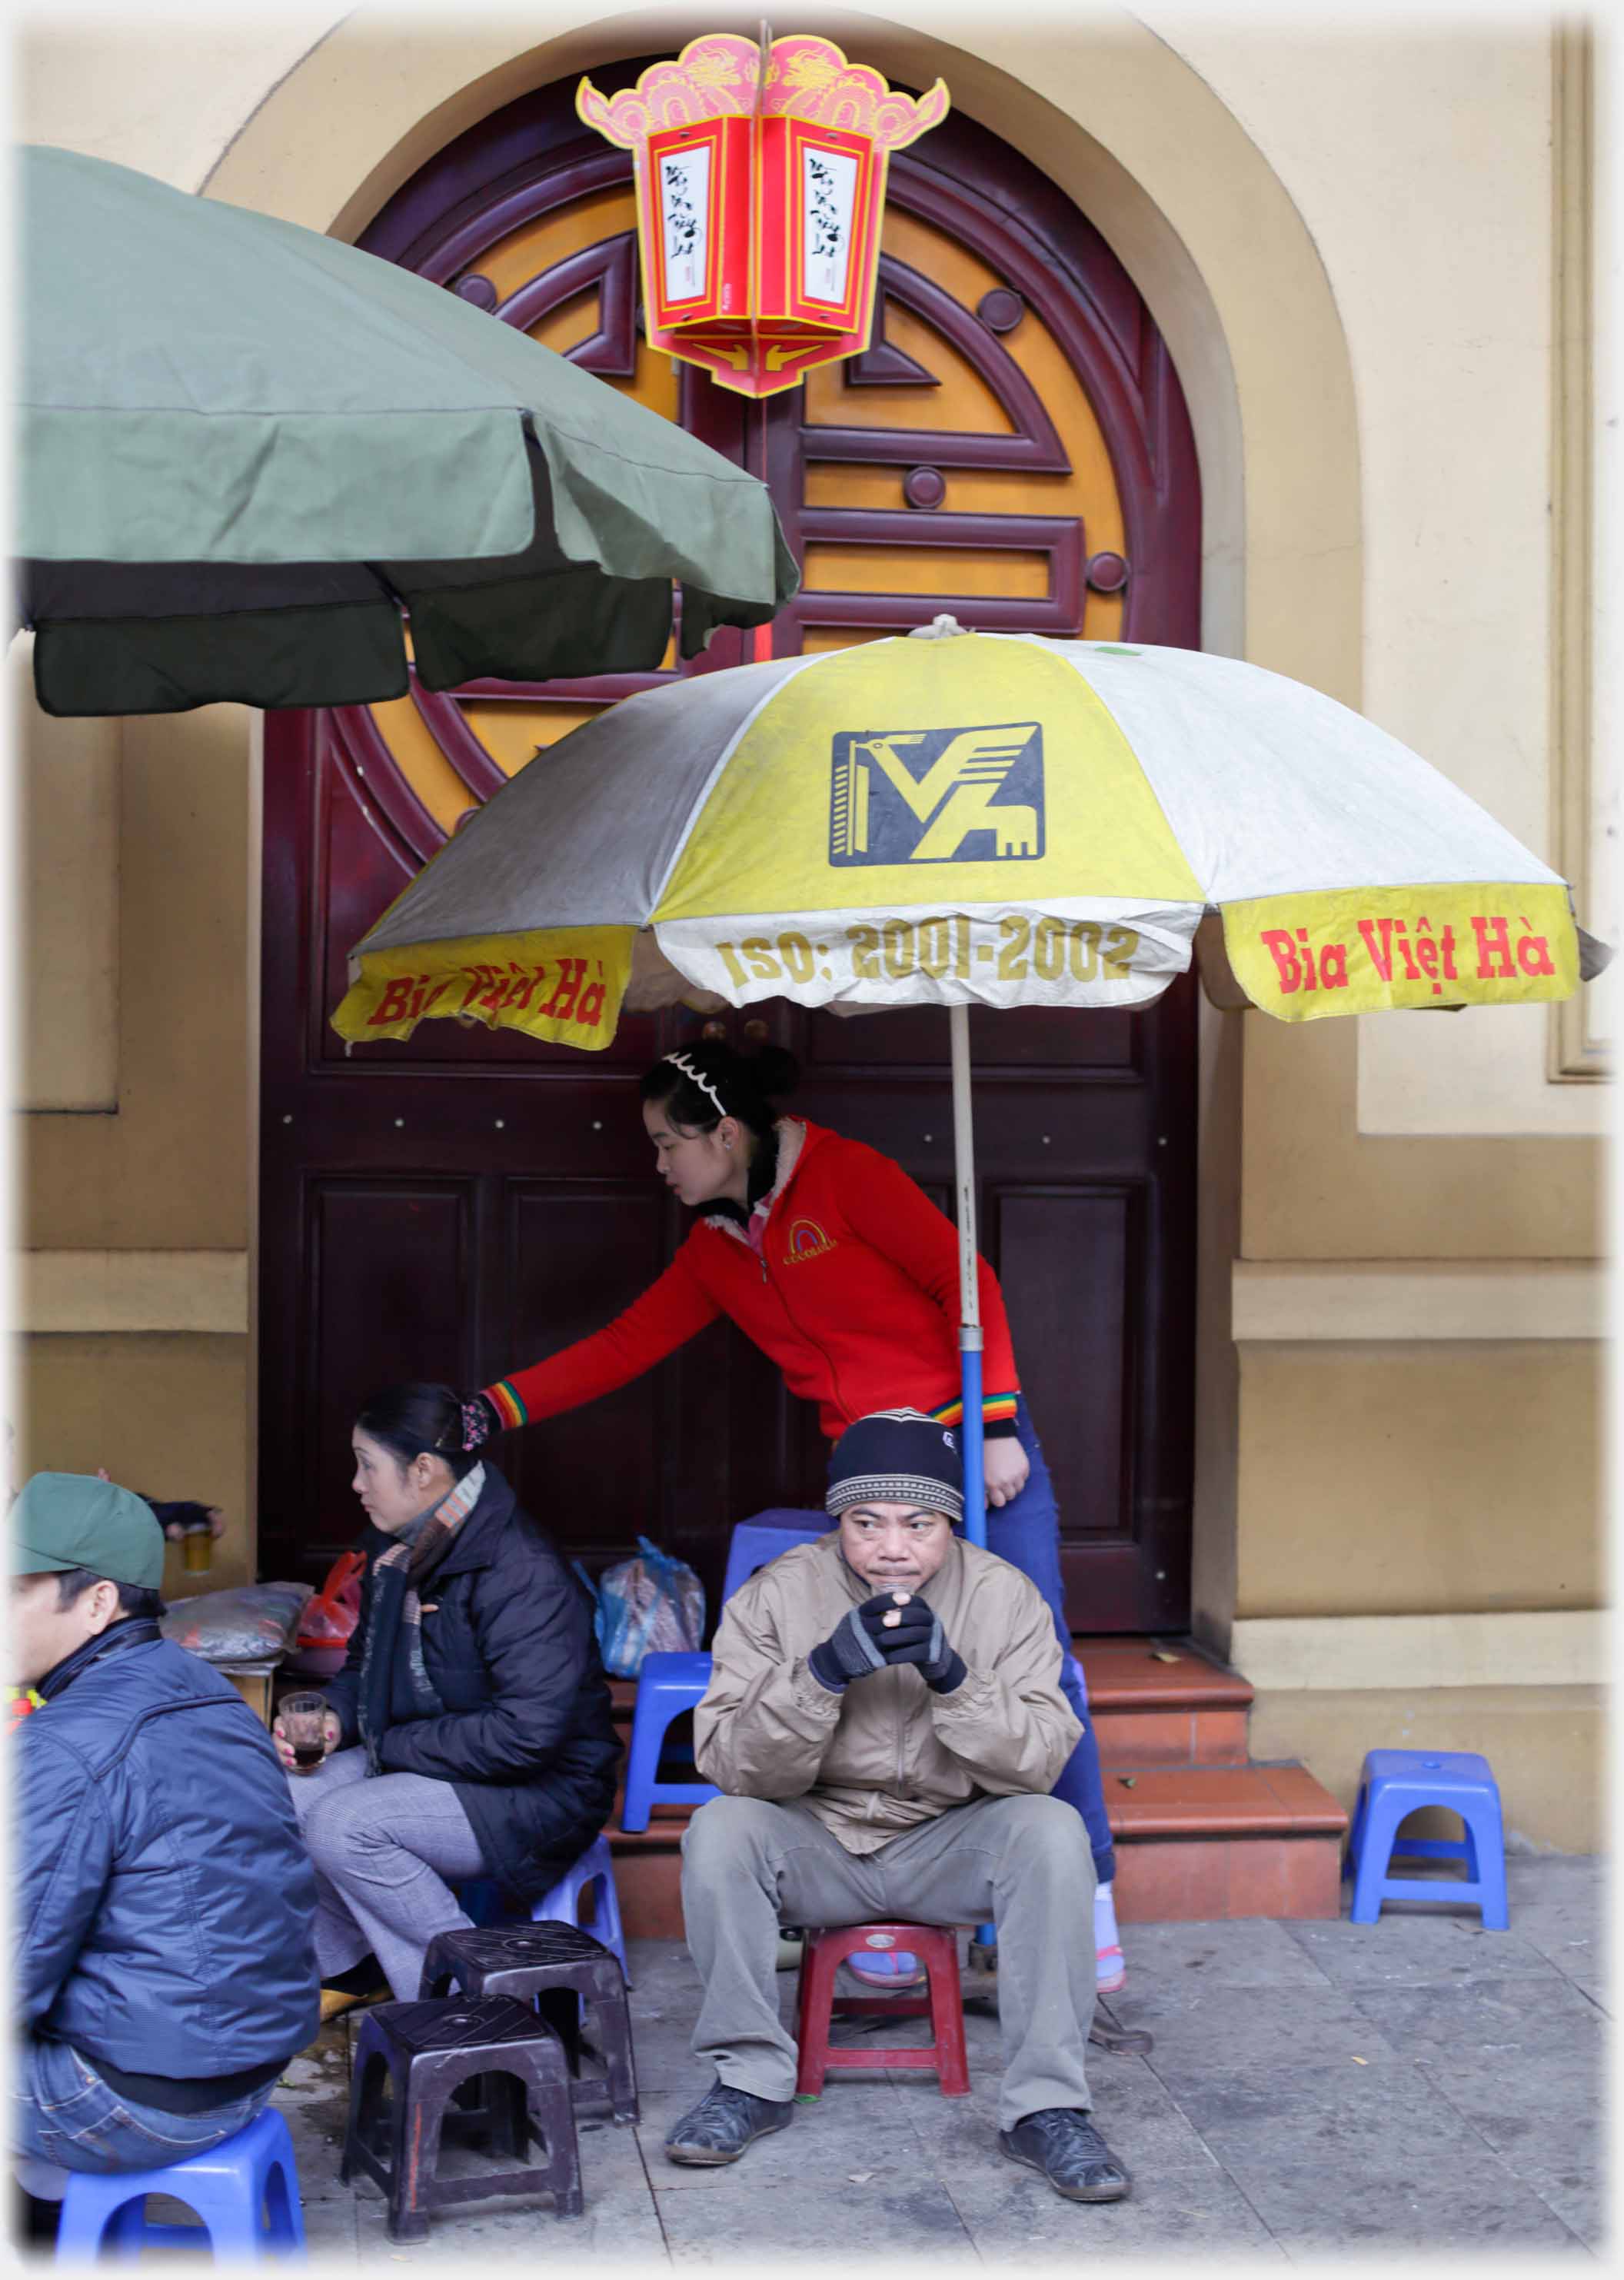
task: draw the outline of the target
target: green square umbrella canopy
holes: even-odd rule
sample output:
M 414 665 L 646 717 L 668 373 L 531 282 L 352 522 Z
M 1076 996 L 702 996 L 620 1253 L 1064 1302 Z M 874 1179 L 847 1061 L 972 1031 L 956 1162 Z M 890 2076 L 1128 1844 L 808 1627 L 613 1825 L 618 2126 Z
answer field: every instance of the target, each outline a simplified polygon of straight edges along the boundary
M 70 715 L 180 711 L 225 699 L 272 708 L 381 702 L 407 691 L 406 612 L 415 672 L 424 687 L 653 669 L 670 641 L 676 581 L 681 653 L 697 655 L 719 625 L 758 626 L 795 590 L 798 575 L 764 486 L 683 430 L 443 289 L 361 250 L 271 217 L 181 192 L 135 171 L 55 148 L 26 146 L 20 155 L 21 340 L 18 370 L 19 614 L 35 631 L 35 691 L 48 713 Z

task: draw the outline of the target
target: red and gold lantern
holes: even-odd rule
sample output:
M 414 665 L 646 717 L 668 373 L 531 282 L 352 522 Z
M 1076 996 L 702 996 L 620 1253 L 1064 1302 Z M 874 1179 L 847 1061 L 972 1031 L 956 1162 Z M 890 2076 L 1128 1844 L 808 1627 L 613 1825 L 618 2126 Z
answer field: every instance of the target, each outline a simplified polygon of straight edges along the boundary
M 647 337 L 651 346 L 709 370 L 719 384 L 756 398 L 797 385 L 809 368 L 860 352 L 870 336 L 889 155 L 941 121 L 950 103 L 940 80 L 919 100 L 891 89 L 876 71 L 850 64 L 833 42 L 802 34 L 768 41 L 719 33 L 691 41 L 676 59 L 650 66 L 634 88 L 606 100 L 584 79 L 576 97 L 581 118 L 635 157 Z

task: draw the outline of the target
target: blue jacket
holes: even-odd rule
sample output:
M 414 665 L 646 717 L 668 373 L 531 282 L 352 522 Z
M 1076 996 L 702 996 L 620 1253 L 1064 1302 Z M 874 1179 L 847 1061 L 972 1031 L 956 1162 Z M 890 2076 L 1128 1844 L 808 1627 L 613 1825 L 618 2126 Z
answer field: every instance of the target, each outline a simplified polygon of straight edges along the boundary
M 16 1729 L 19 1833 L 13 1984 L 25 2028 L 132 2073 L 189 2079 L 228 2074 L 288 2058 L 312 2040 L 319 2024 L 319 1983 L 313 1947 L 314 1877 L 270 1737 L 227 1679 L 140 1619 L 112 1629 L 89 1656 L 83 1649 L 41 1683 L 45 1704 Z

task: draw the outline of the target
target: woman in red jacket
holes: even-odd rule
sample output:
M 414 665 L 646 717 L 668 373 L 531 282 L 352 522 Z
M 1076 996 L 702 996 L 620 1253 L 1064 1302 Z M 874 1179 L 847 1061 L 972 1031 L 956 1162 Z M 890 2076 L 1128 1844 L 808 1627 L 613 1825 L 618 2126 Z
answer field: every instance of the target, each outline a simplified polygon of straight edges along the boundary
M 861 1415 L 908 1406 L 954 1425 L 963 1415 L 958 1343 L 958 1259 L 957 1230 L 904 1171 L 879 1151 L 804 1120 L 775 1114 L 771 1103 L 793 1088 L 798 1071 L 792 1055 L 772 1047 L 748 1059 L 720 1043 L 697 1043 L 656 1063 L 641 1083 L 643 1118 L 666 1184 L 700 1216 L 669 1267 L 635 1303 L 601 1331 L 488 1388 L 477 1398 L 491 1423 L 514 1429 L 581 1405 L 628 1383 L 725 1313 L 778 1364 L 791 1391 L 818 1404 L 822 1429 L 832 1441 Z M 1122 1985 L 1122 1962 L 1112 1905 L 1113 1850 L 1103 1799 L 1097 1747 L 1070 1650 L 1059 1570 L 1058 1520 L 1051 1481 L 1021 1396 L 1005 1310 L 997 1279 L 983 1259 L 978 1267 L 984 1344 L 983 1429 L 989 1547 L 1031 1577 L 1050 1604 L 1066 1658 L 1064 1684 L 1084 1733 L 1054 1792 L 1074 1805 L 1088 1825 L 1098 1882 L 1095 1926 L 1101 1991 Z

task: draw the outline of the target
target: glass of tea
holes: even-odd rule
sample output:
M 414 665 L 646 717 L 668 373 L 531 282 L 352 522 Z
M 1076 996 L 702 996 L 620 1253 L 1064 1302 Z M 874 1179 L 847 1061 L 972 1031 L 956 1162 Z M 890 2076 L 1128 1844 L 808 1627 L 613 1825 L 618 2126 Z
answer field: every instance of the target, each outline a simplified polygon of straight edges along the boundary
M 329 1706 L 324 1696 L 312 1691 L 285 1696 L 276 1708 L 284 1736 L 293 1749 L 296 1770 L 311 1771 L 321 1764 L 327 1753 L 325 1729 Z

